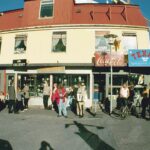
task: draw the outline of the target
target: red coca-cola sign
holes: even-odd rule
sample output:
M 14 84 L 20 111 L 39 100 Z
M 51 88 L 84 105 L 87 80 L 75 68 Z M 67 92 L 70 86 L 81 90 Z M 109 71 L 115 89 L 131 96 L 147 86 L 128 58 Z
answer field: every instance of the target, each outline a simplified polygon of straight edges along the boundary
M 115 67 L 119 66 L 118 67 L 122 66 L 126 66 L 125 59 L 124 60 L 124 55 L 123 53 L 113 52 L 112 52 L 111 56 L 110 53 L 102 52 L 95 52 L 95 66 L 110 66 L 112 63 L 112 66 L 117 66 Z

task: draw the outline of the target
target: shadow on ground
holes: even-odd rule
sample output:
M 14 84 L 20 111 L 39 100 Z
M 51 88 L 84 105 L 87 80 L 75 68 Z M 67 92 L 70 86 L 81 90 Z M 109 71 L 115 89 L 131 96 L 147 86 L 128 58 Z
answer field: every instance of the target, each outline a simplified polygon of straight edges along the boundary
M 11 145 L 8 141 L 1 139 L 0 140 L 0 150 L 13 150 L 12 146 Z
M 80 132 L 75 132 L 75 134 L 79 135 L 90 147 L 91 149 L 96 150 L 116 150 L 110 146 L 101 139 L 99 137 L 97 134 L 93 133 L 86 128 L 84 127 L 87 126 L 96 127 L 96 128 L 101 130 L 105 128 L 103 127 L 102 127 L 90 125 L 78 123 L 77 121 L 73 121 L 75 122 L 72 124 L 65 124 L 65 128 L 67 128 L 71 125 L 76 125 L 78 127 L 79 131 Z

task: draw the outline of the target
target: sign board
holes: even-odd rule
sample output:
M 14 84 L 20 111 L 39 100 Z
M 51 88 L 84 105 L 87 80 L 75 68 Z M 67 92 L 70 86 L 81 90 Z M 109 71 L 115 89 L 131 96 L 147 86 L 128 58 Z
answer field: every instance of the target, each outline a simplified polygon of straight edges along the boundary
M 40 73 L 65 73 L 65 67 L 63 66 L 61 67 L 49 67 L 37 69 L 37 72 Z
M 118 67 L 122 66 L 126 66 L 125 59 L 124 59 L 125 57 L 123 53 L 113 52 L 112 52 L 111 56 L 110 53 L 104 52 L 95 52 L 95 66 L 110 66 L 112 63 L 112 66 L 117 66 L 115 67 L 119 66 Z
M 26 59 L 16 59 L 18 60 L 13 60 L 13 66 L 16 67 L 23 67 L 27 65 L 27 63 Z
M 143 49 L 143 50 L 141 49 L 139 50 L 129 50 L 128 53 L 128 62 L 130 67 L 149 67 L 150 65 L 150 49 Z

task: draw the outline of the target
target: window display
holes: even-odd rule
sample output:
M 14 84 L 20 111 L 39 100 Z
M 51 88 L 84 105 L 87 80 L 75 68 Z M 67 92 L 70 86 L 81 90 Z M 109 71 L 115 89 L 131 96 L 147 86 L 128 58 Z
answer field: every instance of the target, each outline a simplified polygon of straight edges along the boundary
M 17 84 L 18 84 L 17 86 L 22 89 L 24 88 L 25 84 L 28 84 L 29 86 L 29 90 L 30 96 L 42 96 L 43 94 L 43 85 L 46 80 L 49 85 L 50 85 L 50 74 L 18 74 L 17 80 L 18 80 Z M 61 83 L 62 84 L 67 88 L 71 86 L 78 86 L 78 83 L 84 83 L 86 86 L 88 93 L 88 97 L 89 95 L 89 75 L 77 75 L 55 74 L 57 75 L 53 75 L 53 83 L 57 83 L 57 84 Z

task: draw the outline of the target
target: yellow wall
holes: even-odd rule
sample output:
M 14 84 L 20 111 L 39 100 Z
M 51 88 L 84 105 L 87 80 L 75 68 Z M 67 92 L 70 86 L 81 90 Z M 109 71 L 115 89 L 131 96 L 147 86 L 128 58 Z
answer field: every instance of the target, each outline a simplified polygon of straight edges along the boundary
M 147 30 L 143 28 L 138 28 L 116 27 L 95 27 L 93 26 L 77 27 L 73 27 L 55 28 L 46 28 L 28 29 L 20 31 L 11 31 L 0 33 L 0 37 L 2 37 L 2 47 L 0 57 L 0 64 L 11 64 L 13 59 L 27 59 L 28 63 L 57 63 L 58 60 L 60 64 L 61 63 L 91 63 L 92 61 L 92 57 L 94 56 L 95 48 L 95 31 L 110 31 L 110 33 L 118 35 L 118 36 L 122 41 L 122 34 L 123 32 L 127 32 L 136 33 L 138 42 L 138 48 L 141 49 L 148 49 L 149 47 L 149 34 Z M 66 52 L 61 53 L 51 52 L 52 36 L 52 32 L 54 31 L 67 31 L 67 41 Z M 27 34 L 27 49 L 25 54 L 14 54 L 15 36 L 20 34 Z M 120 46 L 120 52 L 122 49 L 122 42 Z

